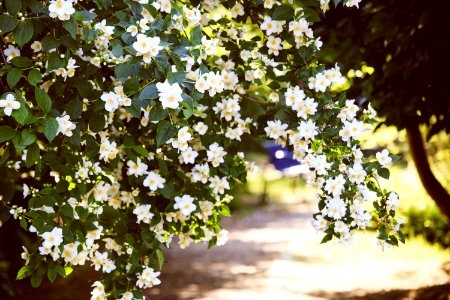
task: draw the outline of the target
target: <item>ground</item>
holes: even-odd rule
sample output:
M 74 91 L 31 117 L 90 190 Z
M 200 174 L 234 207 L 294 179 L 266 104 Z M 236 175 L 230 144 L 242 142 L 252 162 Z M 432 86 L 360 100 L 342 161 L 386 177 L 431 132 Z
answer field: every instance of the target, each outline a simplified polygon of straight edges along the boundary
M 313 208 L 310 204 L 273 204 L 244 216 L 236 216 L 224 222 L 224 227 L 230 231 L 229 240 L 226 245 L 208 250 L 205 244 L 194 245 L 186 250 L 180 250 L 174 243 L 174 249 L 166 253 L 166 262 L 164 266 L 161 285 L 147 291 L 147 296 L 153 300 L 195 299 L 199 300 L 260 299 L 298 299 L 302 300 L 337 299 L 446 299 L 450 293 L 449 277 L 442 268 L 443 263 L 450 258 L 450 254 L 441 251 L 417 241 L 412 241 L 395 249 L 390 248 L 383 251 L 374 243 L 374 235 L 370 233 L 358 235 L 353 246 L 345 247 L 337 243 L 320 245 L 321 236 L 314 231 L 310 225 Z

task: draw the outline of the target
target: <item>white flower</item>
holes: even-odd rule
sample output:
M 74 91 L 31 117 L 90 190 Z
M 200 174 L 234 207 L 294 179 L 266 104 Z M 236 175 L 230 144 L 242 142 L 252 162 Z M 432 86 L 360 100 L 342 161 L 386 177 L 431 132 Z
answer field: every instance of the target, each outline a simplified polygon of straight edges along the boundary
M 175 200 L 174 209 L 179 209 L 181 213 L 185 216 L 189 216 L 192 212 L 196 210 L 196 206 L 193 202 L 195 199 L 189 195 L 184 195 L 180 197 L 176 195 Z
M 201 135 L 204 135 L 206 132 L 208 128 L 208 127 L 205 123 L 201 122 L 199 122 L 195 125 L 194 125 L 193 129 Z
M 71 0 L 51 0 L 50 3 L 49 7 L 50 17 L 54 18 L 58 18 L 61 20 L 69 20 L 71 15 L 75 12 L 75 10 L 73 6 L 73 1 Z
M 215 142 L 209 146 L 209 150 L 207 150 L 207 158 L 209 162 L 211 162 L 214 167 L 218 167 L 220 164 L 224 162 L 224 161 L 223 157 L 228 153 L 226 152 L 225 152 L 223 147 L 219 146 L 220 145 L 216 142 Z
M 164 188 L 164 183 L 167 181 L 163 178 L 157 173 L 153 171 L 150 171 L 147 176 L 144 180 L 143 183 L 144 186 L 149 187 L 149 188 L 151 191 L 155 191 L 159 188 Z
M 147 170 L 148 166 L 146 164 L 142 163 L 140 158 L 137 158 L 137 159 L 136 163 L 131 160 L 130 159 L 127 163 L 128 168 L 127 175 L 133 175 L 137 177 L 144 175 Z
M 42 45 L 39 41 L 35 41 L 31 44 L 30 48 L 31 46 L 31 48 L 34 52 L 38 52 L 42 50 Z
M 114 112 L 119 106 L 119 102 L 118 95 L 113 92 L 109 92 L 107 93 L 103 93 L 101 97 L 101 100 L 105 102 L 105 110 L 109 111 L 110 112 Z
M 67 136 L 70 137 L 72 136 L 72 132 L 76 127 L 76 125 L 72 122 L 70 121 L 70 117 L 69 115 L 65 115 L 61 117 L 56 117 L 56 119 L 58 123 L 58 133 L 62 133 L 62 134 Z
M 0 100 L 0 107 L 3 107 L 4 109 L 4 114 L 8 116 L 11 116 L 13 110 L 19 109 L 20 107 L 20 102 L 16 101 L 16 99 L 13 94 L 7 94 L 6 98 Z
M 376 154 L 376 158 L 378 162 L 379 162 L 381 166 L 385 166 L 390 164 L 392 162 L 392 158 L 389 155 L 389 151 L 386 149 L 385 149 L 380 152 L 377 152 Z
M 45 232 L 40 236 L 44 239 L 43 246 L 43 247 L 47 247 L 50 248 L 54 246 L 59 246 L 63 241 L 63 236 L 62 229 L 57 227 L 55 227 L 49 232 Z
M 164 109 L 169 108 L 175 109 L 179 107 L 179 103 L 183 101 L 182 94 L 182 90 L 178 84 L 179 83 L 170 84 L 167 80 L 163 83 L 157 83 L 156 86 L 159 93 L 159 99 L 161 102 Z
M 9 45 L 4 51 L 4 55 L 6 55 L 7 62 L 11 61 L 14 57 L 17 57 L 21 55 L 21 53 L 19 49 L 14 47 L 15 46 Z
M 217 241 L 216 245 L 219 246 L 221 246 L 225 244 L 228 240 L 228 231 L 224 229 L 222 229 L 217 235 Z
M 237 18 L 237 16 L 243 16 L 245 12 L 244 13 L 244 8 L 241 4 L 237 2 L 231 9 L 231 13 L 233 18 Z
M 150 212 L 151 206 L 150 204 L 147 204 L 143 205 L 137 205 L 133 212 L 137 217 L 137 223 L 140 223 L 141 221 L 144 223 L 149 224 L 154 215 L 154 214 Z
M 161 281 L 157 278 L 160 274 L 160 272 L 155 272 L 153 268 L 147 267 L 142 271 L 142 273 L 138 275 L 138 281 L 136 282 L 136 286 L 140 288 L 148 288 L 152 287 L 161 283 Z
M 399 201 L 398 194 L 397 194 L 394 192 L 390 192 L 388 197 L 386 201 L 386 207 L 387 211 L 396 210 Z
M 131 35 L 132 36 L 136 36 L 138 34 L 138 30 L 137 26 L 133 25 L 129 25 L 131 26 L 127 27 L 126 31 L 130 33 Z
M 182 159 L 184 164 L 195 164 L 195 159 L 198 155 L 198 152 L 194 151 L 192 148 L 193 147 L 188 147 L 187 149 L 181 152 Z

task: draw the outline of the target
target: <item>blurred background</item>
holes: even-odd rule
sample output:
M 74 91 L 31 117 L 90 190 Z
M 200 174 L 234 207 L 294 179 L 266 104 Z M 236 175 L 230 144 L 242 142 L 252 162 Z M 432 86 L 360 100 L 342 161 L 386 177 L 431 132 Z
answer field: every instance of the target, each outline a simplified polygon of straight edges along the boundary
M 379 113 L 382 121 L 372 136 L 368 134 L 363 146 L 374 153 L 384 148 L 402 157 L 391 169 L 390 180 L 382 182 L 386 189 L 395 191 L 400 195 L 399 214 L 406 221 L 402 228 L 408 237 L 406 245 L 382 250 L 375 244 L 375 233 L 370 231 L 356 235 L 354 244 L 347 248 L 335 242 L 320 246 L 321 236 L 314 232 L 310 224 L 312 213 L 316 211 L 313 191 L 308 188 L 302 175 L 290 177 L 273 167 L 261 141 L 245 141 L 247 156 L 258 164 L 260 170 L 250 177 L 247 184 L 240 186 L 235 192 L 232 204 L 233 217 L 226 220 L 223 225 L 229 232 L 229 242 L 225 245 L 207 250 L 207 245 L 199 244 L 180 251 L 174 242 L 174 249 L 167 251 L 161 285 L 146 292 L 148 298 L 155 299 L 299 299 L 450 299 L 450 226 L 448 220 L 450 216 L 450 120 L 450 101 L 445 93 L 448 76 L 443 76 L 439 70 L 448 70 L 448 46 L 445 39 L 434 38 L 447 36 L 450 22 L 446 22 L 447 9 L 436 11 L 428 1 L 370 0 L 361 2 L 359 10 L 330 7 L 325 19 L 315 30 L 325 43 L 319 58 L 332 66 L 336 60 L 346 78 L 339 86 L 334 87 L 337 92 L 346 91 L 349 99 L 355 98 L 360 105 L 365 106 L 370 102 Z M 90 286 L 95 279 L 95 273 L 89 268 L 77 270 L 65 280 L 58 278 L 53 286 L 46 282 L 38 289 L 32 289 L 27 279 L 19 282 L 13 280 L 21 264 L 19 242 L 26 242 L 27 238 L 16 231 L 19 225 L 8 221 L 0 230 L 0 299 L 89 299 Z

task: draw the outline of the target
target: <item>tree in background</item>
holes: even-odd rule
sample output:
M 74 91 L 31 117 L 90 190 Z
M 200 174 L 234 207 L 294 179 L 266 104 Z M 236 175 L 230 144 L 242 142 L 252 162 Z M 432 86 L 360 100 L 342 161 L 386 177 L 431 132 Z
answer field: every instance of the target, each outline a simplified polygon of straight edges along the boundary
M 448 35 L 449 25 L 446 14 L 448 10 L 445 6 L 438 8 L 425 1 L 388 0 L 363 1 L 361 8 L 350 13 L 339 7 L 332 6 L 320 28 L 324 42 L 323 59 L 333 62 L 338 61 L 345 70 L 374 68 L 374 73 L 361 79 L 354 78 L 350 94 L 367 96 L 381 116 L 385 118 L 384 124 L 396 126 L 398 130 L 406 129 L 411 154 L 422 182 L 425 188 L 445 216 L 450 220 L 450 196 L 442 184 L 437 180 L 430 167 L 419 125 L 425 125 L 427 129 L 426 141 L 439 132 L 450 132 L 450 101 L 447 92 L 448 78 L 445 74 L 449 68 L 448 43 L 442 37 Z

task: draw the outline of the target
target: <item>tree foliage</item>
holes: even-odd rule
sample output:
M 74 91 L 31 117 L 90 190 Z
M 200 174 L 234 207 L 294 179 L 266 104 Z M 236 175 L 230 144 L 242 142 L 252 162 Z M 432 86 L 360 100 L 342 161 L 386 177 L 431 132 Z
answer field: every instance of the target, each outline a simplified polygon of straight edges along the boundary
M 0 165 L 7 181 L 1 191 L 0 221 L 5 222 L 12 215 L 24 230 L 35 234 L 33 243 L 21 255 L 26 261 L 16 278 L 30 277 L 33 286 L 38 286 L 45 274 L 51 282 L 58 276 L 67 276 L 76 265 L 91 264 L 104 278 L 94 284 L 92 294 L 95 299 L 110 297 L 126 299 L 143 296 L 140 290 L 160 283 L 158 276 L 164 261 L 161 248 L 170 246 L 175 236 L 181 249 L 193 242 L 206 241 L 210 246 L 224 244 L 228 232 L 220 227 L 221 217 L 229 215 L 227 192 L 237 184 L 245 182 L 247 172 L 253 168 L 239 151 L 239 142 L 244 134 L 273 139 L 293 152 L 296 159 L 311 169 L 310 183 L 317 187 L 318 213 L 314 215 L 314 227 L 324 234 L 323 243 L 336 238 L 343 244 L 350 244 L 356 230 L 366 228 L 371 219 L 364 202 L 370 201 L 373 205 L 381 243 L 395 245 L 404 240 L 394 216 L 398 201 L 398 194 L 380 188 L 379 180 L 390 178 L 387 166 L 395 157 L 383 150 L 374 157 L 363 157 L 359 137 L 369 124 L 376 124 L 375 113 L 370 107 L 359 107 L 343 93 L 337 93 L 333 88 L 341 76 L 338 66 L 327 68 L 317 60 L 317 51 L 322 44 L 310 27 L 319 19 L 327 4 L 314 1 L 193 1 L 189 2 L 160 0 L 154 2 L 125 0 L 66 1 L 54 0 L 48 2 L 7 0 L 3 8 L 0 24 L 4 45 L 0 75 L 4 92 L 0 101 Z M 344 1 L 348 7 L 359 1 Z

